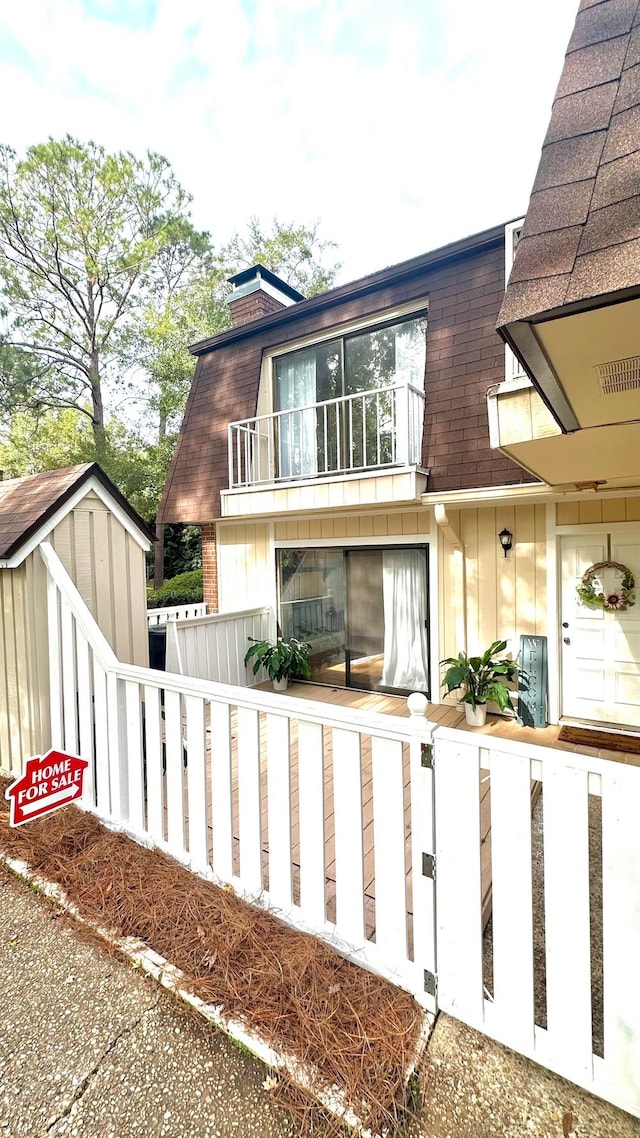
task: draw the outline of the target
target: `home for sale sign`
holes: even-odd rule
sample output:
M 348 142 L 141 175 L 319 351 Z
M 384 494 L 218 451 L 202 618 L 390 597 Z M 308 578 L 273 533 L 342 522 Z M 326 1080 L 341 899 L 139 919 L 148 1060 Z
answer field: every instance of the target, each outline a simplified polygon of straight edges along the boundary
M 24 774 L 7 788 L 4 795 L 10 803 L 10 825 L 16 827 L 26 822 L 54 811 L 81 797 L 85 770 L 89 764 L 85 759 L 56 750 L 49 750 L 45 755 L 32 757 L 27 760 Z

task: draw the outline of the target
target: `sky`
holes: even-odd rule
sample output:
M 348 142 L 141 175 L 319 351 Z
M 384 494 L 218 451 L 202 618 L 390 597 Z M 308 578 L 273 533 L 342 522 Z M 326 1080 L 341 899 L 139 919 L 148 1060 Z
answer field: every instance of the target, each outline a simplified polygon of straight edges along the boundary
M 192 194 L 191 219 L 221 246 L 252 217 L 308 224 L 320 219 L 320 235 L 339 244 L 340 281 L 347 281 L 524 214 L 577 8 L 577 0 L 267 0 L 6 0 L 0 4 L 0 140 L 22 153 L 29 145 L 68 133 L 82 140 L 92 139 L 110 150 L 157 151 L 169 159 L 182 186 Z

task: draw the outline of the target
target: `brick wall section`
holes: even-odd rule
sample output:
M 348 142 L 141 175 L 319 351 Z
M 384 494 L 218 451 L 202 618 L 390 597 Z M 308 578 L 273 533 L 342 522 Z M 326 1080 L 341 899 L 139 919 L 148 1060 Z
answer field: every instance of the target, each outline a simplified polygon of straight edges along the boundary
M 259 288 L 258 290 L 236 299 L 231 298 L 229 302 L 229 309 L 232 325 L 236 327 L 261 318 L 285 307 L 281 302 Z
M 504 239 L 502 235 L 488 245 L 419 270 L 412 262 L 410 271 L 357 296 L 342 291 L 332 306 L 308 313 L 299 304 L 289 308 L 284 322 L 251 330 L 243 338 L 215 346 L 199 356 L 180 438 L 169 472 L 159 516 L 165 521 L 200 522 L 220 517 L 220 491 L 228 487 L 227 423 L 255 416 L 263 352 L 325 329 L 340 330 L 342 324 L 376 314 L 382 321 L 390 308 L 421 298 L 430 305 L 427 337 L 426 396 L 423 463 L 431 472 L 427 487 L 429 491 L 531 482 L 531 475 L 490 447 L 485 396 L 488 387 L 504 378 L 504 347 L 494 328 L 504 291 Z
M 218 612 L 218 573 L 216 539 L 216 523 L 210 522 L 202 525 L 201 531 L 202 545 L 203 587 L 203 598 L 206 604 L 208 612 Z

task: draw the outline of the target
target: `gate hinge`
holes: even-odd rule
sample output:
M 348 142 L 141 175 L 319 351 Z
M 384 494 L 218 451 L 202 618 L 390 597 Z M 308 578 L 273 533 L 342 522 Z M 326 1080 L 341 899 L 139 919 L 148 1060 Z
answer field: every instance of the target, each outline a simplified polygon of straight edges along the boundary
M 430 878 L 435 881 L 436 873 L 436 860 L 434 855 L 422 852 L 422 872 L 423 876 Z
M 422 767 L 434 770 L 434 749 L 432 744 L 428 743 L 421 743 L 421 763 Z
M 437 995 L 438 982 L 436 974 L 426 969 L 424 971 L 424 988 L 425 992 L 433 997 Z

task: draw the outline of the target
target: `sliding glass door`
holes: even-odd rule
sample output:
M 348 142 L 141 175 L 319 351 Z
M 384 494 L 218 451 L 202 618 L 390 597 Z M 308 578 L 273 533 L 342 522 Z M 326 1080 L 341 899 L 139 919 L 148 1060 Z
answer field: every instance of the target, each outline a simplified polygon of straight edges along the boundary
M 426 547 L 404 547 L 278 550 L 279 619 L 283 637 L 295 636 L 311 643 L 312 678 L 315 682 L 372 690 L 429 692 L 428 597 L 428 560 Z

